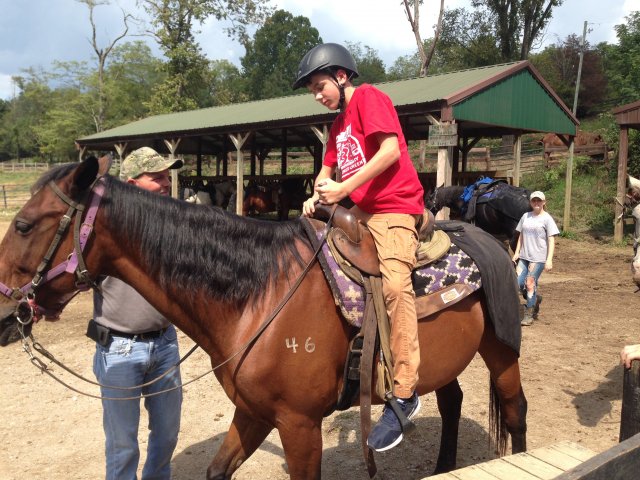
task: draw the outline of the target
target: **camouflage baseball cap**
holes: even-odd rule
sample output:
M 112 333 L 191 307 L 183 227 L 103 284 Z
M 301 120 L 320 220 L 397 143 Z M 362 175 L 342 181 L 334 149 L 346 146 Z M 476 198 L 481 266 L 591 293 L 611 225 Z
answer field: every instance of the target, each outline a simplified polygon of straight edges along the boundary
M 150 147 L 142 147 L 131 152 L 122 162 L 120 172 L 120 179 L 125 180 L 132 178 L 136 178 L 145 173 L 153 173 L 162 171 L 168 169 L 174 169 L 181 168 L 183 164 L 182 160 L 168 159 L 163 157 Z

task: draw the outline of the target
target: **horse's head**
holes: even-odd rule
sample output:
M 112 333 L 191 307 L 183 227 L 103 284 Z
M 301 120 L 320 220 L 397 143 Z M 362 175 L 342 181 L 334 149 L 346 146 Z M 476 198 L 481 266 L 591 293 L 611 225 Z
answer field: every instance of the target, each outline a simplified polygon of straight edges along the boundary
M 19 328 L 22 324 L 22 334 L 29 335 L 33 321 L 42 316 L 49 320 L 56 320 L 62 310 L 79 289 L 74 273 L 79 255 L 71 256 L 74 249 L 74 226 L 80 215 L 97 176 L 109 170 L 110 158 L 104 157 L 99 160 L 93 156 L 81 163 L 57 167 L 44 174 L 32 188 L 32 196 L 13 219 L 0 245 L 0 347 L 20 338 Z M 73 263 L 74 268 L 68 271 Z
M 430 211 L 435 215 L 443 206 L 438 200 L 438 190 L 442 188 L 442 186 L 438 187 L 434 187 L 436 188 L 432 190 L 431 188 L 425 191 L 424 201 L 426 209 Z

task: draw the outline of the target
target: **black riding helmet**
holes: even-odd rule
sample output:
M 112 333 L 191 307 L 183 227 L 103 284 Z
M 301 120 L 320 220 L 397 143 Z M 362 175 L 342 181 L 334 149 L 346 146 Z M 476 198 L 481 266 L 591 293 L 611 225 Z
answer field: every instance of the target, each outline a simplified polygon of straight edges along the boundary
M 355 78 L 359 76 L 355 60 L 350 53 L 344 46 L 333 43 L 327 43 L 316 46 L 306 53 L 300 62 L 297 74 L 297 78 L 293 85 L 293 89 L 297 89 L 305 86 L 308 82 L 310 76 L 322 70 L 326 70 L 333 71 L 337 69 L 344 69 L 349 74 L 349 78 Z

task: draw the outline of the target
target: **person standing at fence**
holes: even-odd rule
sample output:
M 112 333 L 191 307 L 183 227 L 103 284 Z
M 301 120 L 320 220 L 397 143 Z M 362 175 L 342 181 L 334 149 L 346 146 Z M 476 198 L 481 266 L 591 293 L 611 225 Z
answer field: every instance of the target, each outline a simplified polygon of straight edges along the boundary
M 114 277 L 99 278 L 101 289 L 94 293 L 94 313 L 86 334 L 96 342 L 93 371 L 101 387 L 103 414 L 103 426 L 105 434 L 106 480 L 136 480 L 139 460 L 138 431 L 140 420 L 140 402 L 138 398 L 127 400 L 109 400 L 109 398 L 136 397 L 149 394 L 143 401 L 148 414 L 149 436 L 147 446 L 147 457 L 142 472 L 142 479 L 167 480 L 171 478 L 171 459 L 178 440 L 182 397 L 177 336 L 175 328 L 131 286 Z M 142 189 L 162 195 L 169 195 L 171 185 L 169 170 L 182 167 L 182 160 L 166 160 L 151 148 L 143 147 L 134 151 L 123 160 L 121 167 L 121 179 Z M 134 388 L 149 382 L 154 382 L 147 386 Z
M 367 225 L 374 238 L 378 253 L 384 297 L 391 324 L 391 345 L 394 383 L 392 395 L 386 401 L 382 416 L 372 430 L 367 440 L 369 447 L 377 451 L 384 451 L 394 447 L 404 438 L 399 415 L 412 419 L 420 409 L 420 400 L 416 390 L 420 358 L 417 318 L 411 273 L 416 261 L 417 235 L 416 226 L 424 211 L 423 189 L 408 153 L 406 143 L 395 108 L 387 95 L 370 85 L 364 84 L 356 88 L 351 82 L 358 74 L 356 63 L 347 49 L 341 45 L 329 43 L 314 47 L 301 60 L 294 88 L 307 87 L 317 101 L 332 111 L 342 110 L 332 124 L 322 167 L 315 181 L 313 195 L 303 205 L 303 215 L 312 216 L 315 211 L 315 203 L 334 204 L 349 196 L 356 206 L 351 209 L 357 218 Z M 332 180 L 339 168 L 340 177 Z
M 546 198 L 544 193 L 540 191 L 534 191 L 530 196 L 532 211 L 524 214 L 515 229 L 520 233 L 512 260 L 517 263 L 516 270 L 518 277 L 518 284 L 526 301 L 524 314 L 521 324 L 526 326 L 531 325 L 537 316 L 542 298 L 537 292 L 539 278 L 543 271 L 551 271 L 553 267 L 553 258 L 555 247 L 555 236 L 560 233 L 556 223 L 546 209 Z

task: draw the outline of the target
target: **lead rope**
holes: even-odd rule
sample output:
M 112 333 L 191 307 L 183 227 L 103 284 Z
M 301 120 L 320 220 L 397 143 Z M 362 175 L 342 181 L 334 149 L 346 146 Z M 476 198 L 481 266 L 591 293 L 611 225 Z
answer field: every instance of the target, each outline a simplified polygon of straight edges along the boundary
M 83 392 L 69 385 L 54 375 L 43 361 L 34 355 L 21 328 L 20 332 L 23 338 L 23 349 L 30 358 L 32 364 L 42 372 L 47 374 L 56 381 L 74 392 L 92 398 L 104 400 L 115 400 L 120 401 L 140 399 L 154 396 L 169 392 L 190 384 L 215 371 L 228 363 L 255 342 L 275 318 L 293 295 L 302 282 L 313 265 L 325 241 L 338 204 L 334 204 L 321 236 L 320 241 L 311 258 L 295 282 L 267 319 L 263 323 L 252 337 L 233 354 L 215 367 L 187 382 L 164 390 L 132 397 L 106 397 Z M 41 354 L 77 377 L 87 382 L 101 387 L 125 390 L 136 389 L 155 383 L 173 370 L 198 348 L 197 344 L 175 365 L 158 377 L 145 384 L 132 387 L 116 387 L 106 386 L 88 379 L 72 371 L 53 358 L 54 357 L 29 335 L 34 350 Z

